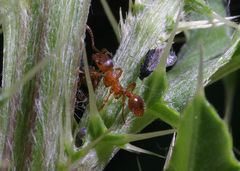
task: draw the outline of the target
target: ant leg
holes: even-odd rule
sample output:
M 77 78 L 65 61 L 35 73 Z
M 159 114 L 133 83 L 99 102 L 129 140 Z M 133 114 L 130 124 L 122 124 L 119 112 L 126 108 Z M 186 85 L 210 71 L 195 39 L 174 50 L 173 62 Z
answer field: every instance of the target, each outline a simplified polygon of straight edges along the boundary
M 122 117 L 124 125 L 125 123 L 125 118 L 124 114 L 125 104 L 126 96 L 124 94 L 122 97 Z
M 115 70 L 114 68 L 116 75 L 116 79 L 119 79 L 121 76 L 123 72 L 124 71 L 120 68 L 116 68 Z
M 101 74 L 97 71 L 96 70 L 94 67 L 89 66 L 89 72 L 91 77 L 94 76 L 100 76 Z M 77 69 L 78 74 L 82 76 L 85 76 L 85 73 L 83 69 L 79 67 Z
M 110 96 L 114 93 L 110 91 L 108 95 L 104 100 L 103 103 L 99 109 L 99 112 L 102 108 L 103 110 L 103 108 L 107 103 L 110 97 Z
M 130 83 L 127 87 L 126 91 L 132 92 L 135 88 L 136 87 L 136 83 L 134 82 L 132 83 Z
M 110 52 L 105 48 L 103 48 L 102 50 L 101 48 L 101 53 L 108 55 L 111 59 L 112 57 L 112 53 Z
M 97 71 L 96 71 L 94 67 L 91 67 L 90 70 L 90 74 L 91 80 L 94 90 L 95 90 L 98 85 L 98 82 L 99 84 L 101 77 L 102 79 L 103 74 Z
M 100 81 L 101 77 L 102 79 L 103 74 L 97 71 L 96 71 L 94 67 L 89 67 L 89 71 L 91 80 L 94 90 L 95 90 L 97 86 Z M 79 77 L 81 78 L 80 80 L 80 84 L 84 83 L 85 85 L 86 83 L 86 81 L 85 72 L 79 68 L 78 69 Z

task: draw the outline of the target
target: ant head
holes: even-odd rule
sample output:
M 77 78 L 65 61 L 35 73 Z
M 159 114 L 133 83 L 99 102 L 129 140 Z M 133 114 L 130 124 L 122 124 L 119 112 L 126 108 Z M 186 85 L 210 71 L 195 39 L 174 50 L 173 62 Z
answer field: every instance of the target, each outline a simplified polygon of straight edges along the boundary
M 92 58 L 95 62 L 100 71 L 105 72 L 113 69 L 113 63 L 112 59 L 110 59 L 107 53 L 96 53 L 94 54 L 93 54 Z

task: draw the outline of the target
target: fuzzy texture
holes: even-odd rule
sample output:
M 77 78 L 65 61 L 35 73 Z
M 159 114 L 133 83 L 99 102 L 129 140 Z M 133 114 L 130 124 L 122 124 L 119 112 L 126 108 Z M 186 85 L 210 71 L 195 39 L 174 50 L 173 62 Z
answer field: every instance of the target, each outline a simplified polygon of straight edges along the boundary
M 34 170 L 56 170 L 59 163 L 62 169 L 79 167 L 80 170 L 102 170 L 118 150 L 115 146 L 124 140 L 121 135 L 125 133 L 137 133 L 155 119 L 160 118 L 176 128 L 180 114 L 166 106 L 173 102 L 173 107 L 178 109 L 184 106 L 188 99 L 194 92 L 193 83 L 196 79 L 198 74 L 196 68 L 198 60 L 191 58 L 191 50 L 198 49 L 193 36 L 189 45 L 193 45 L 187 56 L 179 60 L 173 70 L 167 74 L 170 85 L 165 97 L 166 103 L 162 100 L 161 91 L 165 88 L 161 81 L 163 72 L 154 71 L 144 82 L 138 80 L 140 64 L 148 50 L 160 44 L 176 34 L 171 32 L 171 24 L 175 25 L 177 16 L 180 8 L 179 1 L 174 0 L 166 1 L 147 0 L 135 1 L 132 12 L 130 11 L 125 21 L 120 20 L 121 34 L 121 44 L 114 57 L 114 67 L 121 67 L 124 71 L 120 82 L 125 87 L 132 82 L 137 82 L 135 93 L 142 96 L 148 103 L 148 107 L 142 118 L 136 118 L 126 109 L 125 123 L 122 122 L 121 110 L 122 106 L 121 100 L 111 99 L 99 116 L 97 109 L 92 108 L 97 105 L 90 102 L 90 112 L 94 111 L 96 113 L 85 113 L 79 127 L 89 128 L 86 133 L 86 142 L 82 149 L 74 149 L 71 126 L 74 124 L 71 121 L 73 110 L 76 89 L 77 75 L 76 69 L 79 61 L 79 53 L 82 54 L 83 42 L 86 21 L 90 1 L 62 1 L 52 0 L 43 2 L 39 0 L 34 2 L 26 1 L 15 2 L 11 1 L 0 1 L 1 20 L 3 18 L 4 39 L 4 52 L 3 91 L 7 91 L 9 87 L 16 84 L 15 80 L 27 80 L 10 89 L 14 91 L 13 95 L 4 102 L 0 101 L 1 108 L 0 123 L 0 153 L 3 159 L 3 165 L 8 167 L 8 160 L 13 161 L 11 167 L 20 170 L 26 170 L 30 168 Z M 229 49 L 223 54 L 213 60 L 206 61 L 207 65 L 204 71 L 204 81 L 208 81 L 215 72 L 221 70 L 220 66 L 226 66 L 239 46 L 239 38 L 237 34 Z M 225 41 L 218 41 L 224 45 L 214 44 L 207 39 L 209 43 L 219 48 L 218 50 L 204 46 L 205 58 L 211 57 L 211 50 L 218 51 L 230 40 L 223 34 L 216 35 L 217 39 L 221 35 Z M 96 92 L 100 105 L 109 90 L 101 84 Z M 105 141 L 101 141 L 107 133 L 106 128 L 111 128 L 112 136 L 108 135 Z M 132 135 L 133 139 L 120 144 L 121 145 L 138 139 Z M 26 73 L 32 73 L 32 76 L 25 79 Z M 220 28 L 220 33 L 226 33 L 226 29 Z M 236 63 L 235 69 L 240 67 Z M 197 51 L 194 57 L 198 57 Z M 38 70 L 34 66 L 39 66 Z M 147 97 L 151 95 L 156 97 Z
M 16 91 L 4 104 L 1 110 L 0 123 L 0 153 L 3 160 L 3 164 L 5 168 L 11 167 L 20 170 L 56 170 L 56 161 L 64 161 L 64 143 L 71 144 L 72 137 L 70 133 L 71 129 L 71 113 L 73 113 L 77 78 L 77 69 L 79 62 L 79 58 L 83 48 L 83 42 L 85 30 L 85 25 L 87 18 L 90 1 L 86 0 L 71 0 L 67 1 L 61 0 L 54 0 L 46 1 L 39 0 L 35 1 L 0 1 L 0 9 L 4 35 L 4 56 L 3 79 L 3 91 L 13 90 L 11 87 L 18 81 L 24 78 L 27 73 L 33 72 L 33 68 L 41 63 L 41 61 L 46 61 L 38 71 L 38 72 L 31 77 L 30 81 L 21 82 Z M 10 161 L 13 162 L 10 167 Z

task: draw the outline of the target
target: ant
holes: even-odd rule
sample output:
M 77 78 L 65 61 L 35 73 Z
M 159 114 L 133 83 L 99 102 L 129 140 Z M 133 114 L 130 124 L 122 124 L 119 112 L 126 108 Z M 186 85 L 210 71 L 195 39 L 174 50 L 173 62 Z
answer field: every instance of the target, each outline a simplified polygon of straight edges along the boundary
M 91 38 L 91 46 L 94 53 L 92 56 L 93 61 L 94 61 L 101 73 L 99 74 L 103 75 L 103 82 L 105 86 L 110 88 L 110 92 L 106 99 L 105 99 L 101 108 L 99 109 L 103 108 L 108 101 L 110 96 L 113 95 L 115 99 L 120 99 L 118 98 L 122 97 L 122 105 L 123 103 L 122 113 L 124 110 L 124 106 L 126 98 L 127 96 L 128 100 L 128 106 L 131 112 L 136 116 L 142 116 L 144 112 L 144 103 L 143 99 L 139 96 L 132 93 L 132 92 L 136 86 L 136 83 L 134 82 L 128 85 L 126 89 L 123 88 L 120 83 L 119 80 L 123 72 L 121 68 L 114 68 L 113 60 L 111 58 L 111 53 L 109 53 L 106 49 L 102 49 L 101 51 L 96 48 L 94 44 L 94 38 L 93 33 L 89 26 L 86 26 L 86 29 Z M 98 73 L 97 75 L 95 71 L 95 76 L 98 77 Z

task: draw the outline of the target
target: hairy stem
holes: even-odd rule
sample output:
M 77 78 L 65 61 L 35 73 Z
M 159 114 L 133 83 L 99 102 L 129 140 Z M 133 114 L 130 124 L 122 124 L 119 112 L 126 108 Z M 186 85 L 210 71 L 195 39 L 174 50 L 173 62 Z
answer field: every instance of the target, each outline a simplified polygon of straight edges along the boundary
M 71 0 L 67 1 L 61 0 L 13 1 L 1 1 L 0 3 L 0 12 L 4 36 L 3 87 L 2 92 L 11 91 L 13 85 L 23 79 L 26 74 L 32 73 L 35 66 L 40 65 L 41 61 L 47 60 L 46 64 L 38 70 L 37 74 L 32 74 L 31 80 L 26 79 L 24 83 L 14 90 L 15 92 L 2 105 L 0 119 L 0 153 L 2 157 L 3 165 L 3 169 L 15 168 L 18 170 L 54 170 L 57 166 L 57 162 L 65 159 L 63 143 L 72 144 L 71 127 L 71 121 L 74 105 L 77 77 L 77 68 L 79 64 L 79 58 L 83 48 L 83 41 L 90 0 Z

